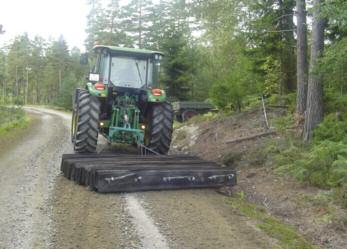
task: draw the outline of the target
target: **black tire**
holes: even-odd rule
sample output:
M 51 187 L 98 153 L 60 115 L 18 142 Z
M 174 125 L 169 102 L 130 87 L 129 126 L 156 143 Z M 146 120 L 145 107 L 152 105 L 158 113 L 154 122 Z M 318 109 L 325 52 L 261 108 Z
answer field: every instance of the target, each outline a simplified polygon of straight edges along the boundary
M 154 151 L 160 154 L 164 155 L 168 153 L 170 146 L 172 137 L 173 127 L 173 120 L 174 116 L 171 104 L 166 102 L 161 103 L 154 103 L 149 107 L 149 111 L 147 115 L 147 125 L 145 137 L 145 146 Z
M 77 101 L 74 105 L 73 110 L 71 130 L 71 139 L 73 143 L 74 151 L 80 153 L 92 153 L 96 152 L 97 143 L 98 137 L 99 123 L 100 105 L 98 100 L 96 97 L 92 96 L 85 90 L 79 90 L 76 97 Z

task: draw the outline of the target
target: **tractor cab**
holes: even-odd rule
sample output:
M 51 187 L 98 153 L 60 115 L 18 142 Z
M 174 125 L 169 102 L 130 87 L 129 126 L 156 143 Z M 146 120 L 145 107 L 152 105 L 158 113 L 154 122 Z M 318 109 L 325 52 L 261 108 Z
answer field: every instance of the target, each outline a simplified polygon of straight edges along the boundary
M 95 60 L 95 64 L 89 78 L 92 83 L 101 83 L 109 87 L 118 88 L 121 92 L 123 88 L 142 89 L 144 90 L 150 88 L 160 88 L 159 82 L 160 64 L 163 54 L 160 52 L 140 49 L 126 48 L 121 48 L 110 46 L 105 46 L 99 45 L 94 47 L 94 51 L 96 56 Z

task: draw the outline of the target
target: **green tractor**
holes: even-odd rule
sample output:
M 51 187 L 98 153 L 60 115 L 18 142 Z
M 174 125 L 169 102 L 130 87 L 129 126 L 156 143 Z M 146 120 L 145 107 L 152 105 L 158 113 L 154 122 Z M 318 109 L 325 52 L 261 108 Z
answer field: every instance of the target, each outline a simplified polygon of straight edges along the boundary
M 159 82 L 160 62 L 163 56 L 161 52 L 138 49 L 98 45 L 94 47 L 95 56 L 95 64 L 89 76 L 85 89 L 76 89 L 73 99 L 73 113 L 71 131 L 71 136 L 75 152 L 82 153 L 95 153 L 99 134 L 103 136 L 111 143 L 119 143 L 136 145 L 157 154 L 167 154 L 170 146 L 173 128 L 173 112 L 171 104 L 167 100 L 166 94 Z

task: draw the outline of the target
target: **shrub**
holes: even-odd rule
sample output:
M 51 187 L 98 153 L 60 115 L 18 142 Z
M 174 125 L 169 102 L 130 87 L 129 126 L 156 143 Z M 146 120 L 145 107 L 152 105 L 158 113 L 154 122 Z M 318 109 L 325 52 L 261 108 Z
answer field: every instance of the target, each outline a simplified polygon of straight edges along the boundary
M 243 106 L 243 99 L 245 95 L 244 91 L 242 88 L 241 84 L 234 82 L 231 80 L 229 81 L 227 80 L 223 82 L 216 84 L 212 86 L 209 93 L 212 101 L 219 109 L 227 109 L 235 111 L 240 111 Z
M 23 109 L 15 107 L 10 107 L 0 106 L 0 117 L 1 115 L 0 124 L 0 136 L 16 127 L 20 127 L 24 126 L 28 123 L 28 119 L 23 110 Z
M 279 150 L 274 157 L 276 168 L 276 172 L 283 173 L 288 173 L 299 180 L 308 182 L 316 186 L 324 188 L 333 188 L 342 186 L 347 183 L 347 145 L 341 142 L 335 142 L 327 140 L 308 148 L 303 145 L 298 146 L 294 144 L 289 145 L 287 148 Z
M 347 119 L 346 117 L 341 115 L 337 115 L 336 113 L 333 113 L 326 116 L 323 121 L 314 131 L 314 141 L 316 144 L 322 141 L 327 140 L 333 141 L 336 142 L 342 141 L 347 142 L 347 124 L 346 126 Z
M 304 164 L 304 168 L 306 169 L 306 176 L 308 181 L 314 185 L 321 187 L 335 187 L 340 186 L 343 182 L 347 180 L 347 145 L 340 142 L 334 142 L 329 140 L 322 142 L 318 145 L 313 146 L 312 150 L 311 150 L 307 160 Z
M 347 95 L 336 92 L 336 90 L 327 88 L 325 91 L 324 102 L 325 108 L 325 112 L 328 113 L 337 113 L 335 112 L 342 113 L 347 113 Z

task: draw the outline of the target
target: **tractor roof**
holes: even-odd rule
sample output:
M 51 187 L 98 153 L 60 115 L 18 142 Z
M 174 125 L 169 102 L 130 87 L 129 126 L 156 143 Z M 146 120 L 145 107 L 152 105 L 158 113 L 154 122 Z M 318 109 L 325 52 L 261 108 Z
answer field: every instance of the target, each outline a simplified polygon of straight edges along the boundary
M 146 56 L 150 56 L 156 54 L 164 55 L 163 54 L 162 52 L 149 50 L 133 48 L 128 48 L 112 46 L 102 45 L 97 45 L 93 48 L 94 50 L 106 48 L 111 54 L 129 55 Z

